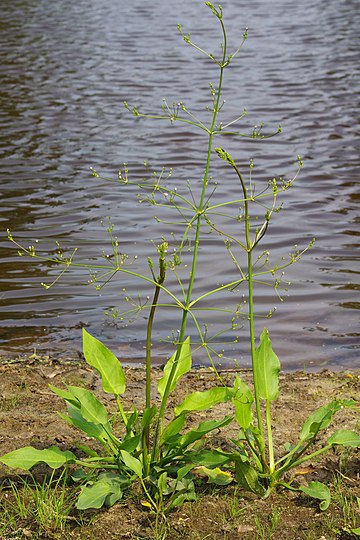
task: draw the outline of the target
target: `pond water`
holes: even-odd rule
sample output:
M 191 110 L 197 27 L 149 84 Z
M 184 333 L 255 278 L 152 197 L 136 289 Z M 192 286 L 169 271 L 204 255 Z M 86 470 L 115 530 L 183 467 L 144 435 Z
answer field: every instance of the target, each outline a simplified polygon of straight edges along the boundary
M 60 271 L 53 265 L 18 256 L 5 231 L 9 227 L 17 240 L 27 246 L 36 243 L 40 251 L 54 252 L 57 240 L 65 249 L 79 248 L 76 260 L 98 261 L 103 248 L 108 253 L 107 216 L 111 217 L 121 250 L 129 254 L 130 269 L 147 271 L 147 259 L 163 235 L 180 234 L 177 225 L 159 224 L 151 217 L 161 211 L 137 202 L 137 189 L 93 178 L 89 166 L 114 180 L 124 161 L 129 165 L 131 179 L 138 180 L 148 174 L 143 164 L 145 159 L 151 171 L 173 166 L 172 185 L 182 189 L 190 179 L 196 197 L 206 154 L 206 137 L 182 125 L 133 118 L 123 107 L 124 99 L 146 111 L 160 112 L 163 97 L 170 103 L 182 101 L 206 121 L 210 117 L 204 108 L 210 104 L 209 82 L 216 84 L 216 65 L 184 43 L 176 28 L 178 22 L 199 46 L 216 54 L 221 40 L 219 24 L 200 0 L 171 1 L 65 0 L 3 0 L 1 23 L 1 133 L 0 137 L 2 202 L 0 210 L 1 246 L 0 298 L 1 306 L 0 352 L 10 355 L 38 350 L 56 355 L 81 349 L 81 329 L 83 325 L 130 363 L 142 361 L 147 310 L 133 322 L 116 320 L 104 314 L 122 308 L 125 295 L 137 301 L 138 282 L 120 274 L 98 293 L 88 282 L 88 274 L 76 267 L 47 291 L 39 284 L 52 282 Z M 223 121 L 230 121 L 246 107 L 248 113 L 239 128 L 248 132 L 263 121 L 268 133 L 281 124 L 283 132 L 275 138 L 260 142 L 234 137 L 219 139 L 214 144 L 224 146 L 244 167 L 252 157 L 255 165 L 253 173 L 259 184 L 275 176 L 291 177 L 296 170 L 298 153 L 305 164 L 295 185 L 284 197 L 284 211 L 274 218 L 265 245 L 274 261 L 288 254 L 295 244 L 302 248 L 315 236 L 317 241 L 298 263 L 287 270 L 286 277 L 292 284 L 281 303 L 272 287 L 256 287 L 256 301 L 260 316 L 277 307 L 271 319 L 257 318 L 257 332 L 268 326 L 275 349 L 287 370 L 301 367 L 360 368 L 359 283 L 359 217 L 358 74 L 360 12 L 356 0 L 329 0 L 231 2 L 223 0 L 224 19 L 228 29 L 230 50 L 237 47 L 247 26 L 250 34 L 241 52 L 225 75 Z M 221 239 L 206 234 L 199 256 L 198 294 L 234 276 L 235 269 Z M 249 366 L 246 330 L 239 328 L 237 345 L 231 332 L 220 333 L 213 345 L 223 351 L 222 364 Z M 162 362 L 171 349 L 166 341 L 179 327 L 179 312 L 165 308 L 157 313 L 154 344 L 155 355 Z M 225 201 L 239 192 L 236 182 L 217 159 L 211 174 L 220 184 L 214 200 Z M 209 337 L 228 328 L 211 309 L 200 319 L 208 325 Z M 235 305 L 245 292 L 241 289 L 224 300 Z M 141 303 L 152 292 L 141 287 Z M 189 332 L 195 344 L 197 332 L 189 325 Z M 205 358 L 198 352 L 193 361 L 203 363 Z

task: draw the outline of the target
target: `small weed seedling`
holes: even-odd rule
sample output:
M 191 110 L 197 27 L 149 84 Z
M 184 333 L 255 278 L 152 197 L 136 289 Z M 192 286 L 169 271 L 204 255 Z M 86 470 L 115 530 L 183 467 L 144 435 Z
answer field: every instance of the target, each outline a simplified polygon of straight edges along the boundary
M 280 520 L 280 513 L 275 510 L 266 518 L 266 521 L 263 521 L 257 514 L 255 517 L 255 522 L 258 533 L 259 540 L 271 540 L 276 530 Z
M 117 404 L 120 427 L 113 428 L 106 408 L 89 390 L 76 386 L 50 389 L 66 401 L 67 414 L 59 414 L 63 419 L 100 443 L 101 451 L 82 445 L 81 449 L 86 457 L 79 459 L 75 453 L 54 447 L 41 450 L 30 447 L 15 450 L 1 457 L 2 464 L 27 470 L 39 463 L 45 463 L 54 469 L 67 465 L 77 469 L 72 476 L 84 483 L 76 505 L 80 509 L 112 506 L 135 481 L 142 487 L 144 505 L 160 516 L 187 500 L 195 500 L 195 480 L 204 475 L 210 483 L 224 486 L 235 481 L 243 488 L 266 498 L 276 486 L 290 487 L 283 478 L 288 471 L 338 445 L 353 447 L 360 445 L 360 437 L 351 431 L 341 430 L 331 435 L 322 448 L 312 449 L 320 431 L 328 427 L 334 414 L 343 407 L 353 406 L 354 402 L 337 400 L 313 412 L 302 427 L 298 444 L 287 447 L 282 457 L 275 458 L 271 419 L 271 403 L 277 399 L 280 362 L 273 350 L 267 330 L 263 331 L 257 348 L 254 325 L 254 287 L 258 282 L 271 281 L 277 291 L 282 283 L 284 269 L 299 260 L 311 244 L 302 250 L 295 248 L 288 257 L 275 264 L 270 263 L 268 251 L 260 251 L 259 247 L 274 216 L 281 211 L 280 195 L 291 188 L 302 165 L 299 157 L 296 175 L 290 180 L 272 178 L 260 186 L 255 182 L 252 160 L 245 172 L 222 144 L 214 145 L 215 138 L 240 137 L 262 140 L 279 133 L 263 134 L 263 124 L 245 136 L 235 125 L 245 116 L 245 112 L 231 121 L 219 121 L 223 106 L 222 94 L 225 71 L 237 56 L 248 35 L 246 30 L 238 48 L 229 55 L 222 8 L 205 2 L 220 25 L 222 36 L 221 51 L 219 57 L 205 51 L 178 27 L 184 41 L 206 57 L 217 69 L 217 85 L 210 84 L 209 122 L 205 123 L 182 102 L 170 106 L 164 100 L 160 114 L 145 114 L 136 106 L 124 106 L 136 116 L 169 121 L 174 124 L 184 123 L 203 134 L 207 140 L 201 188 L 197 191 L 188 183 L 185 191 L 175 189 L 165 173 L 152 175 L 150 179 L 135 183 L 139 189 L 141 201 L 176 213 L 175 222 L 183 228 L 178 241 L 163 238 L 156 246 L 157 262 L 148 259 L 148 273 L 135 273 L 128 255 L 123 254 L 110 222 L 108 229 L 113 253 L 97 266 L 75 261 L 75 250 L 68 254 L 59 246 L 54 257 L 44 256 L 32 246 L 25 248 L 8 232 L 9 239 L 17 246 L 19 253 L 60 265 L 63 269 L 56 280 L 71 267 L 90 268 L 94 287 L 100 288 L 116 275 L 130 275 L 153 287 L 153 297 L 147 304 L 135 307 L 134 312 L 148 308 L 146 340 L 144 410 L 125 411 L 122 398 L 126 391 L 126 379 L 120 362 L 106 346 L 83 329 L 83 350 L 86 362 L 100 374 L 104 392 L 111 394 Z M 181 379 L 192 367 L 190 339 L 187 335 L 188 321 L 192 322 L 199 334 L 201 347 L 207 351 L 211 364 L 213 349 L 199 318 L 206 313 L 206 302 L 229 292 L 237 292 L 240 287 L 245 287 L 252 367 L 253 392 L 238 375 L 233 386 L 220 383 L 205 391 L 194 391 L 173 408 L 169 406 L 169 397 Z M 205 231 L 217 236 L 234 265 L 234 273 L 231 279 L 196 296 L 197 266 L 201 255 L 200 248 Z M 178 310 L 180 323 L 173 354 L 167 362 L 157 386 L 157 396 L 152 395 L 151 386 L 153 322 L 158 308 Z M 215 203 L 213 196 L 222 184 L 212 185 L 209 167 L 216 156 L 233 172 L 238 190 L 231 200 Z M 235 419 L 239 427 L 239 436 L 230 442 L 228 451 L 204 447 L 204 437 Z M 227 401 L 229 414 L 218 419 L 203 421 L 191 429 L 186 427 L 187 415 L 196 411 L 204 411 Z M 319 499 L 321 509 L 326 510 L 330 500 L 329 489 L 318 481 L 301 489 L 309 495 Z M 116 180 L 124 187 L 133 183 L 126 165 Z M 239 302 L 229 313 L 234 327 L 239 314 Z M 167 272 L 172 272 L 177 286 L 173 289 L 167 285 Z M 233 224 L 232 231 L 222 229 L 222 218 Z

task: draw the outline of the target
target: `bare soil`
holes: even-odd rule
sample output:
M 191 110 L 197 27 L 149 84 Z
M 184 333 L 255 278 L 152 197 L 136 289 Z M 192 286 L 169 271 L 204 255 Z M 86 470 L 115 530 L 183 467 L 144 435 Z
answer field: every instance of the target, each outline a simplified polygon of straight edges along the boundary
M 294 540 L 301 539 L 324 540 L 357 538 L 350 530 L 360 526 L 360 515 L 356 497 L 360 497 L 360 451 L 352 449 L 342 449 L 307 464 L 295 472 L 295 485 L 315 480 L 327 482 L 332 492 L 332 502 L 327 512 L 320 512 L 317 502 L 298 492 L 279 491 L 266 500 L 261 500 L 233 485 L 219 488 L 200 484 L 198 488 L 198 500 L 184 505 L 169 515 L 164 528 L 156 530 L 154 517 L 141 504 L 140 497 L 134 492 L 109 510 L 78 512 L 74 509 L 62 530 L 49 530 L 40 534 L 36 521 L 24 522 L 19 519 L 0 540 L 27 538 L 34 539 L 120 540 L 127 539 L 212 540 L 265 539 Z M 112 411 L 116 406 L 107 395 L 102 394 L 98 376 L 83 363 L 33 356 L 13 360 L 0 358 L 0 455 L 20 447 L 30 445 L 40 448 L 56 445 L 76 452 L 76 443 L 83 442 L 90 443 L 79 432 L 58 417 L 56 411 L 65 411 L 63 401 L 49 390 L 48 383 L 58 386 L 65 384 L 84 386 L 95 391 Z M 295 442 L 302 423 L 313 410 L 335 398 L 360 400 L 360 372 L 337 373 L 324 371 L 320 373 L 299 372 L 281 375 L 280 397 L 273 407 L 274 438 L 279 451 L 285 442 Z M 171 397 L 172 404 L 179 403 L 189 391 L 206 389 L 218 383 L 214 372 L 207 369 L 199 369 L 188 374 Z M 130 410 L 134 403 L 139 410 L 143 407 L 144 373 L 142 369 L 126 368 L 127 388 L 125 407 Z M 326 433 L 326 437 L 336 429 L 360 430 L 359 408 L 340 411 Z M 10 480 L 18 482 L 18 476 L 4 466 L 0 466 L 0 504 L 4 508 L 12 493 L 9 487 Z M 212 415 L 220 418 L 228 406 L 224 404 L 213 411 L 194 414 L 190 421 L 197 422 Z M 224 443 L 225 431 L 211 438 L 211 445 L 220 446 Z M 41 480 L 46 472 L 41 466 L 33 470 L 34 478 Z M 221 372 L 226 381 L 231 382 L 235 371 Z M 251 382 L 251 373 L 242 370 L 241 375 L 247 382 Z M 226 428 L 226 435 L 236 432 L 236 426 L 231 424 Z M 160 372 L 153 370 L 154 384 Z

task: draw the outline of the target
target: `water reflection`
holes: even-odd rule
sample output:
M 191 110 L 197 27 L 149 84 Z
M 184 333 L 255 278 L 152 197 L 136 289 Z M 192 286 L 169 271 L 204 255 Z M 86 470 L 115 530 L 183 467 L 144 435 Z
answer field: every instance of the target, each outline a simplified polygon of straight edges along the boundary
M 215 51 L 219 38 L 214 22 L 201 3 L 184 0 L 180 15 L 175 0 L 156 0 L 149 6 L 137 0 L 131 3 L 114 0 L 105 3 L 62 0 L 56 3 L 2 0 L 0 109 L 2 129 L 0 136 L 2 203 L 0 213 L 1 231 L 8 227 L 27 245 L 37 239 L 43 251 L 54 251 L 56 239 L 66 248 L 79 245 L 79 257 L 95 260 L 108 240 L 101 220 L 111 215 L 125 251 L 138 255 L 144 267 L 152 249 L 149 239 L 160 240 L 162 231 L 152 219 L 152 210 L 138 204 L 135 190 L 125 192 L 121 187 L 90 178 L 90 165 L 114 178 L 122 162 L 127 161 L 135 179 L 144 176 L 143 159 L 154 169 L 172 165 L 178 184 L 201 177 L 204 154 L 203 138 L 184 128 L 136 121 L 124 112 L 122 100 L 143 104 L 144 110 L 161 104 L 161 98 L 189 103 L 204 118 L 210 67 L 207 61 L 190 51 L 173 30 L 179 21 L 203 46 Z M 257 297 L 262 314 L 277 305 L 277 316 L 266 321 L 278 352 L 288 367 L 313 361 L 319 365 L 355 367 L 359 365 L 358 312 L 359 269 L 358 238 L 359 233 L 358 152 L 355 121 L 358 97 L 353 91 L 357 76 L 359 11 L 356 2 L 341 0 L 335 4 L 308 0 L 298 5 L 279 0 L 270 3 L 258 0 L 249 7 L 222 2 L 231 33 L 241 35 L 243 27 L 250 27 L 250 37 L 237 64 L 232 65 L 227 78 L 225 117 L 230 119 L 246 106 L 249 112 L 245 124 L 250 127 L 264 120 L 270 128 L 282 123 L 284 134 L 259 146 L 249 141 L 226 140 L 226 148 L 246 164 L 253 157 L 259 181 L 277 175 L 291 176 L 299 152 L 306 163 L 297 187 L 286 197 L 286 210 L 273 224 L 269 247 L 275 258 L 288 253 L 293 244 L 305 245 L 315 234 L 317 241 L 311 252 L 287 274 L 293 285 L 282 304 L 271 289 L 258 290 Z M 117 281 L 99 293 L 86 286 L 87 276 L 75 269 L 55 288 L 45 291 L 39 283 L 53 281 L 57 270 L 50 264 L 20 259 L 2 234 L 2 272 L 0 277 L 1 321 L 0 349 L 15 353 L 38 347 L 48 350 L 79 349 L 80 322 L 111 343 L 125 357 L 138 359 L 143 353 L 144 317 L 129 325 L 110 324 L 103 311 L 116 308 L 123 299 L 122 287 L 135 296 L 138 286 L 131 280 Z M 223 258 L 222 246 L 208 237 L 205 242 L 200 263 L 200 282 L 203 287 L 233 274 L 232 262 Z M 157 322 L 157 335 L 165 340 L 178 325 L 175 315 L 166 310 Z M 227 351 L 229 358 L 248 366 L 248 353 L 242 337 L 236 349 Z M 232 197 L 233 180 L 220 174 L 217 164 L 212 173 L 223 179 L 224 197 Z M 209 331 L 218 332 L 216 316 L 209 319 Z M 160 357 L 168 352 L 167 343 L 159 346 Z M 225 349 L 228 336 L 219 338 Z M 258 319 L 258 331 L 265 321 Z

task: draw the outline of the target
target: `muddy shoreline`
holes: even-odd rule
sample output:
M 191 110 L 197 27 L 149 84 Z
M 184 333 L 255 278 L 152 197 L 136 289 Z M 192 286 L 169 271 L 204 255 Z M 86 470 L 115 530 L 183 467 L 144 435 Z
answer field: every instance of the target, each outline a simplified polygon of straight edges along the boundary
M 223 539 L 231 540 L 263 538 L 259 532 L 259 521 L 269 527 L 276 512 L 281 516 L 270 538 L 285 540 L 324 538 L 328 540 L 354 538 L 348 531 L 350 526 L 342 516 L 341 503 L 335 498 L 327 513 L 320 512 L 317 504 L 298 493 L 286 492 L 276 493 L 265 502 L 232 486 L 222 490 L 204 487 L 200 490 L 198 502 L 186 504 L 169 516 L 168 530 L 163 538 L 176 539 L 210 540 Z M 47 385 L 61 386 L 65 384 L 85 386 L 95 392 L 104 402 L 110 411 L 115 410 L 115 404 L 112 398 L 102 392 L 99 377 L 82 360 L 66 357 L 55 360 L 36 354 L 16 359 L 0 357 L 0 455 L 28 444 L 40 448 L 56 445 L 63 449 L 74 449 L 79 442 L 90 443 L 75 429 L 59 418 L 56 411 L 65 412 L 63 401 L 50 391 Z M 272 407 L 275 440 L 278 452 L 285 442 L 295 442 L 303 421 L 314 409 L 336 398 L 353 399 L 360 403 L 360 371 L 333 372 L 325 370 L 317 373 L 302 371 L 280 374 L 280 398 Z M 55 531 L 49 531 L 48 536 L 38 536 L 35 523 L 18 524 L 18 529 L 25 528 L 33 539 L 50 538 L 102 540 L 106 530 L 106 538 L 117 540 L 124 539 L 154 539 L 153 518 L 141 506 L 134 494 L 106 511 L 94 511 L 90 521 L 77 524 L 76 515 L 59 537 Z M 360 521 L 355 499 L 360 496 L 360 451 L 355 449 L 343 449 L 327 455 L 296 472 L 298 483 L 314 480 L 325 481 L 336 492 L 335 476 L 340 474 L 343 490 L 349 500 L 354 501 L 354 516 Z M 169 408 L 179 403 L 189 391 L 208 389 L 219 382 L 212 369 L 202 368 L 188 372 L 179 388 L 170 395 Z M 127 389 L 124 399 L 125 408 L 129 410 L 134 404 L 140 410 L 144 402 L 144 369 L 126 367 Z M 360 427 L 359 408 L 340 411 L 326 433 L 326 437 L 336 429 L 352 429 L 358 432 Z M 0 466 L 1 500 L 8 494 L 9 479 L 16 476 L 4 466 Z M 223 404 L 210 412 L 202 412 L 192 415 L 191 421 L 196 423 L 212 415 L 221 417 L 226 412 L 227 404 Z M 220 374 L 229 385 L 238 371 L 247 383 L 252 383 L 250 370 L 223 370 Z M 231 424 L 214 437 L 213 444 L 222 445 L 225 436 L 235 434 L 236 426 Z M 154 396 L 156 382 L 161 370 L 153 369 Z M 25 538 L 25 535 L 14 536 L 10 538 Z M 44 474 L 40 467 L 38 475 Z

